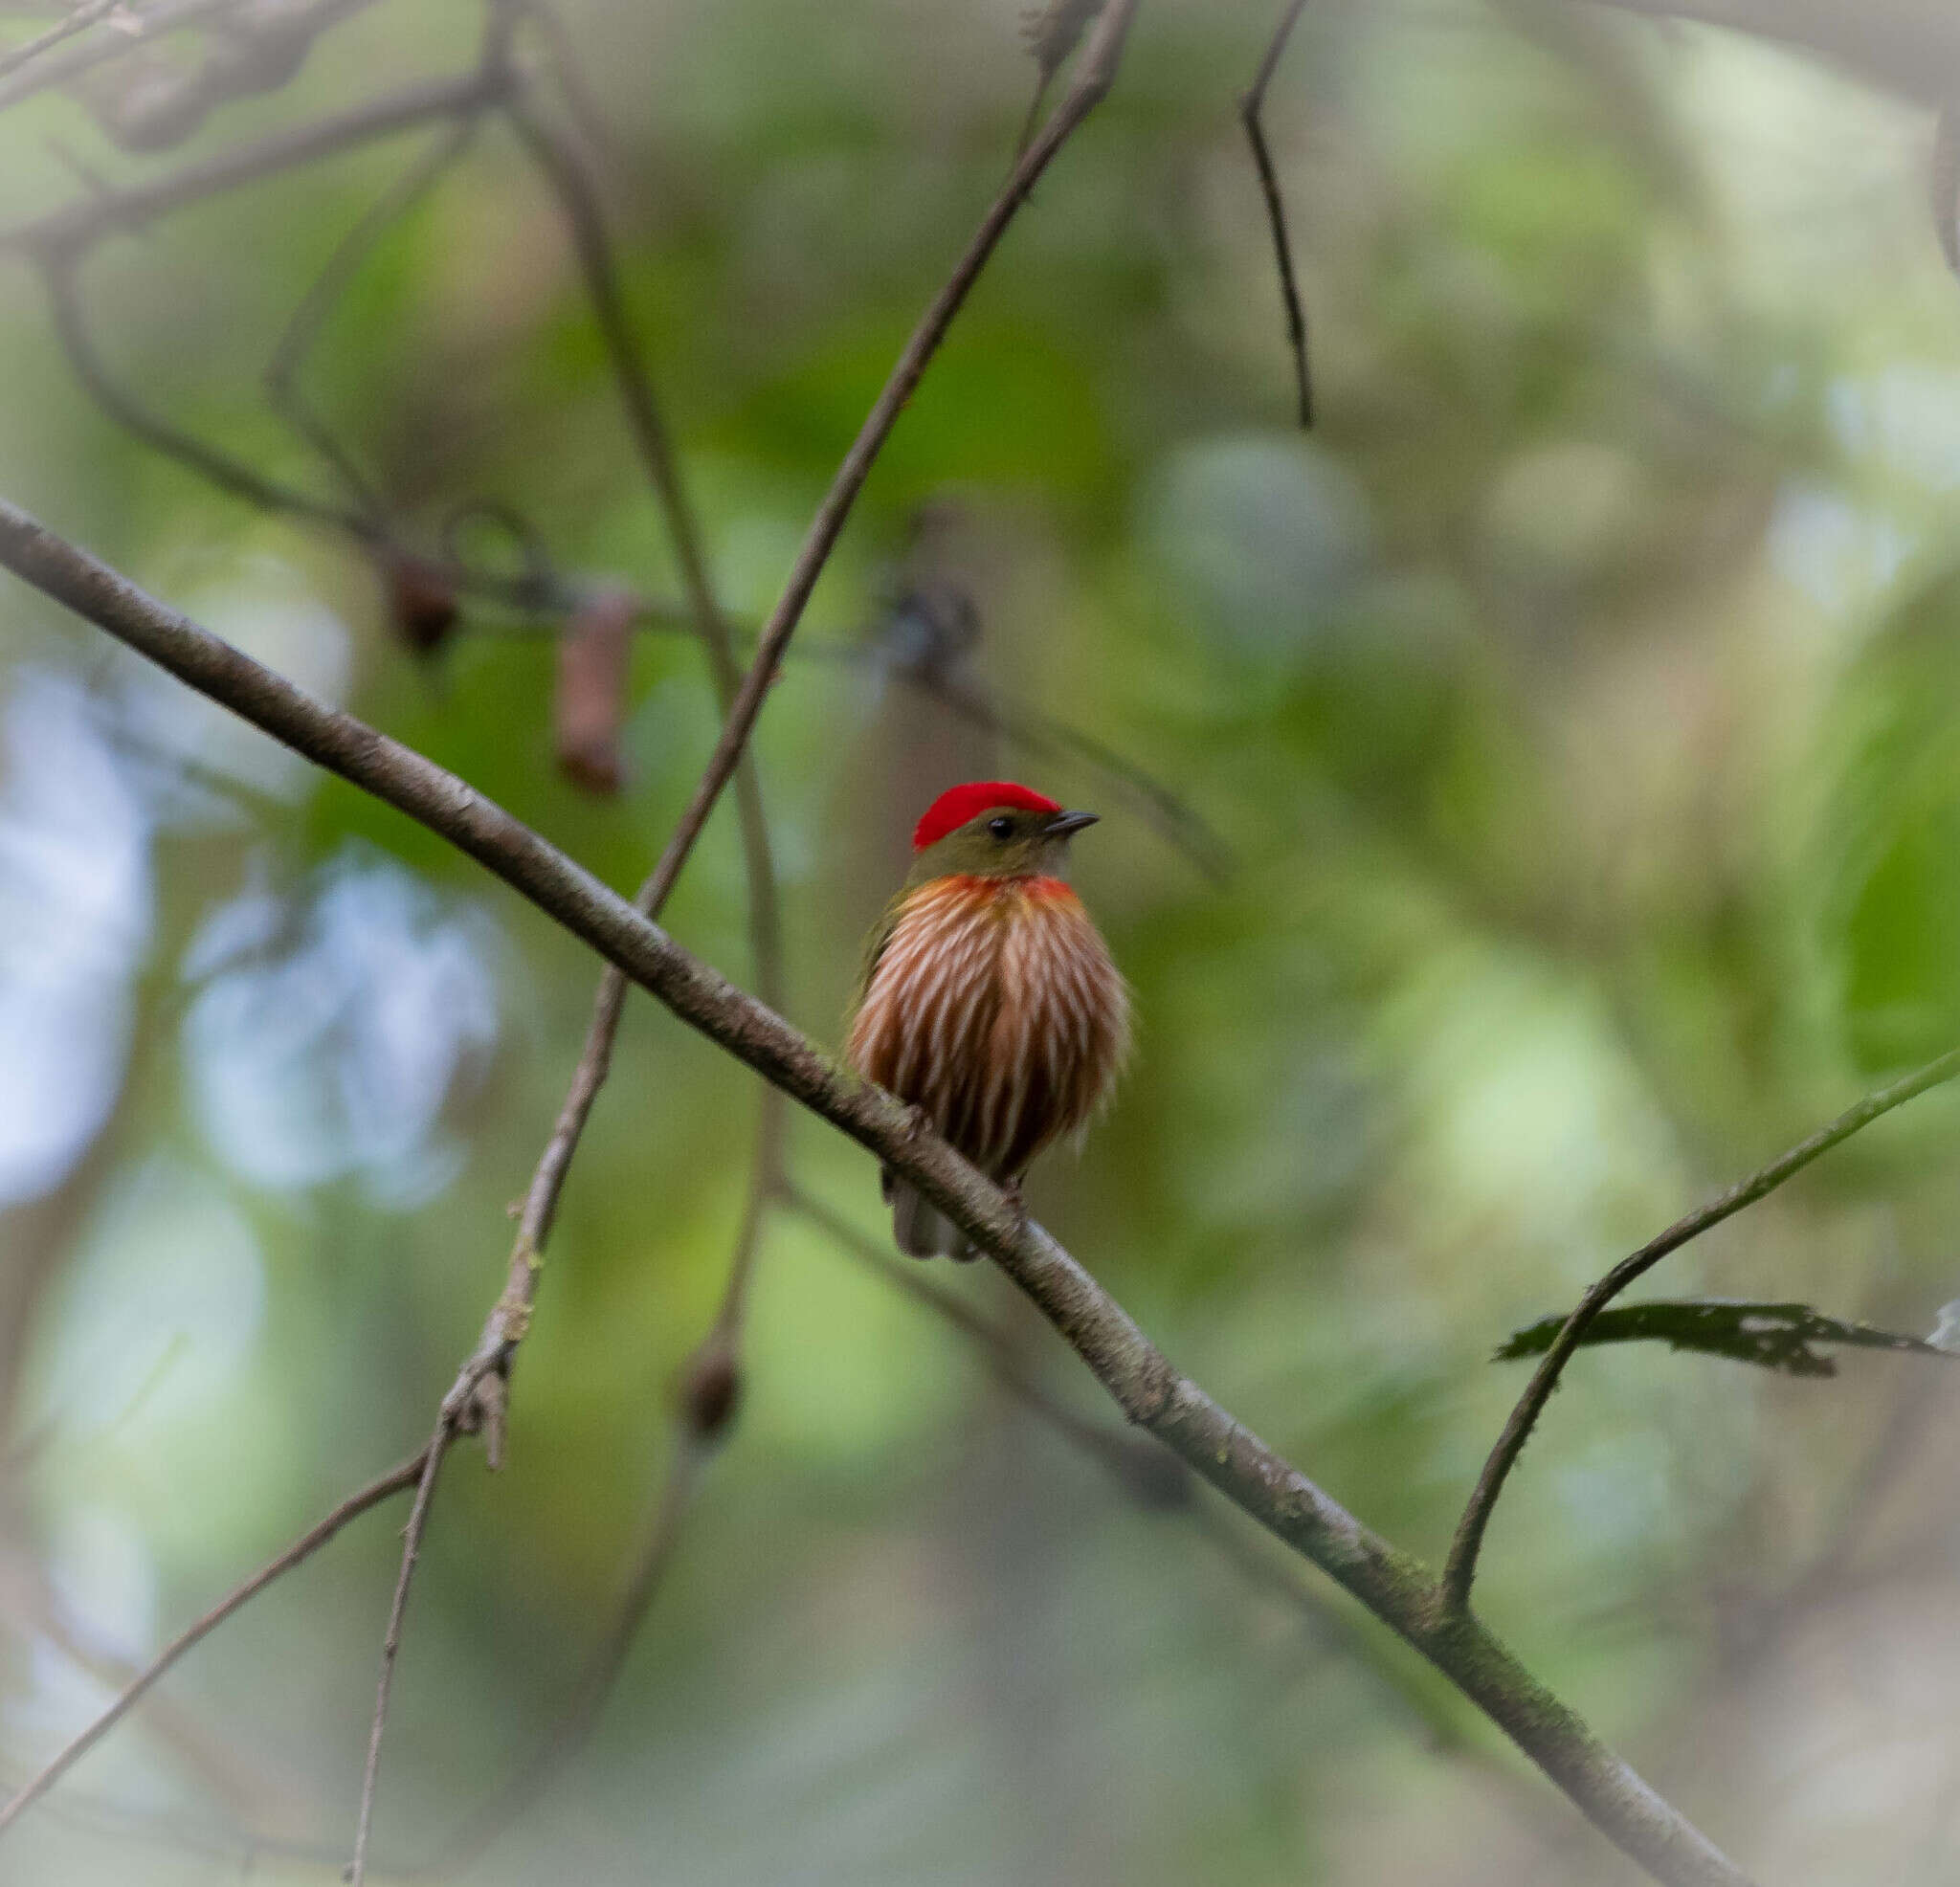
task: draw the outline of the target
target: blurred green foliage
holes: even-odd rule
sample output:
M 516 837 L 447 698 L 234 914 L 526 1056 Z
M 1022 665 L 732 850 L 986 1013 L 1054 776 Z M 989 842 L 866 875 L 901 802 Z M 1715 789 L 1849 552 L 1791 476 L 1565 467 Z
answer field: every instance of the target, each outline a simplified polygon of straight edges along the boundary
M 994 764 L 1102 810 L 1078 877 L 1136 988 L 1139 1052 L 1081 1162 L 1038 1171 L 1033 1206 L 1188 1370 L 1398 1544 L 1436 1558 L 1520 1380 L 1487 1359 L 1507 1333 L 1902 1064 L 1960 1039 L 1960 606 L 1947 517 L 1960 477 L 1960 325 L 1924 209 L 1917 113 L 1788 52 L 1559 5 L 1308 8 L 1269 104 L 1313 327 L 1321 426 L 1287 424 L 1291 396 L 1267 235 L 1234 109 L 1272 11 L 1151 0 L 1116 92 L 1064 154 L 985 277 L 872 477 L 757 741 L 785 888 L 793 1019 L 835 1042 L 861 933 L 902 869 L 902 835 L 925 797 Z M 78 1016 L 103 1051 L 17 1059 L 1 1129 L 92 1078 L 65 1159 L 11 1193 L 0 1758 L 24 1774 L 102 1695 L 102 1668 L 142 1655 L 363 1477 L 415 1447 L 500 1282 L 521 1193 L 583 1032 L 593 965 L 426 833 L 191 717 L 157 684 L 16 588 L 3 601 L 8 722 L 0 995 L 127 931 Z M 594 1743 L 465 1878 L 880 1883 L 1621 1880 L 1562 1806 L 1430 1675 L 1303 1575 L 1308 1608 L 1155 1513 L 994 1386 L 947 1327 L 787 1214 L 772 1222 L 747 1345 L 748 1396 Z M 1779 1882 L 1949 1878 L 1952 1393 L 1908 1358 L 1848 1356 L 1826 1385 L 1763 1378 L 1643 1344 L 1578 1358 L 1497 1516 L 1481 1610 L 1555 1686 L 1763 1876 Z M 566 1 L 635 322 L 703 520 L 720 594 L 740 621 L 770 607 L 805 523 L 900 345 L 1005 171 L 1033 77 L 1012 6 Z M 672 1445 L 671 1387 L 721 1291 L 756 1107 L 750 1078 L 648 1005 L 633 1005 L 554 1241 L 516 1386 L 510 1463 L 445 1481 L 410 1621 L 377 1841 L 405 1873 L 466 1829 L 565 1707 L 616 1602 Z M 230 501 L 122 433 L 74 385 L 30 269 L 0 273 L 0 489 L 157 591 L 445 764 L 624 888 L 639 880 L 693 786 L 715 732 L 699 652 L 665 633 L 635 652 L 628 787 L 582 797 L 552 765 L 554 626 L 477 610 L 434 661 L 404 651 L 369 571 L 340 544 Z M 489 125 L 358 273 L 306 384 L 405 525 L 477 497 L 518 511 L 567 568 L 673 595 L 674 575 L 563 234 L 519 147 Z M 155 1882 L 335 1878 L 396 1551 L 390 1521 L 348 1534 L 217 1637 L 9 1844 L 18 1879 Z M 279 476 L 326 489 L 257 373 L 334 242 L 412 158 L 412 140 L 378 145 L 171 218 L 90 262 L 84 283 L 105 355 L 175 419 Z M 1669 1263 L 1656 1288 L 1802 1300 L 1891 1328 L 1925 1330 L 1958 1294 L 1953 1101 L 1934 1096 Z M 0 221 L 78 192 L 64 148 L 113 181 L 234 144 L 475 57 L 471 7 L 382 0 L 324 35 L 297 80 L 140 161 L 58 93 L 0 115 Z M 979 680 L 1081 729 L 1180 795 L 1236 862 L 1215 884 L 1088 764 L 987 745 L 891 676 L 875 641 L 920 506 L 956 506 Z M 749 973 L 743 875 L 720 816 L 668 909 L 672 928 L 738 977 Z M 936 1279 L 1007 1322 L 1029 1368 L 1099 1415 L 1090 1385 L 984 1270 Z M 870 1166 L 799 1121 L 801 1183 L 882 1237 Z M 495 995 L 495 1047 L 462 1040 L 435 942 L 453 934 Z M 325 923 L 329 887 L 350 877 L 381 913 L 357 934 Z M 134 861 L 113 910 L 92 872 L 117 831 Z M 197 1009 L 249 1017 L 200 1050 Z

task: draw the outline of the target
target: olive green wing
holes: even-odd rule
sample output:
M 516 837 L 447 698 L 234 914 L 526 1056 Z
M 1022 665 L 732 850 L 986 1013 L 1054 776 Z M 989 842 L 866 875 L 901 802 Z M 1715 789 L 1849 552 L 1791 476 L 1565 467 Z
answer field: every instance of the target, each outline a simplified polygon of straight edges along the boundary
M 878 966 L 895 932 L 909 894 L 902 889 L 889 903 L 865 939 L 861 956 L 858 975 L 847 1014 L 847 1022 L 858 1013 L 869 989 Z

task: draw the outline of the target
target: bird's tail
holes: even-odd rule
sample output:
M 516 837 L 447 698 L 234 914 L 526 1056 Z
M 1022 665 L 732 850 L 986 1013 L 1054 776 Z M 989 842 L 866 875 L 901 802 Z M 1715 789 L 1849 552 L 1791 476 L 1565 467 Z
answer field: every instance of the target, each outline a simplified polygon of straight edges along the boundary
M 921 1259 L 942 1254 L 966 1261 L 978 1255 L 964 1232 L 905 1182 L 887 1171 L 883 1175 L 883 1191 L 892 1208 L 894 1237 L 900 1251 Z

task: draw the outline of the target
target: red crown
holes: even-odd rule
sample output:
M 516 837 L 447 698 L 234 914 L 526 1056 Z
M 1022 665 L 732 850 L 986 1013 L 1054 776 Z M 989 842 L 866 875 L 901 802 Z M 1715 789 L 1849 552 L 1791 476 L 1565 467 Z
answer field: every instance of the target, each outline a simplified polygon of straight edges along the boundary
M 914 851 L 923 851 L 982 812 L 999 807 L 1044 812 L 1058 812 L 1062 810 L 1058 802 L 1011 782 L 971 782 L 951 788 L 938 797 L 919 821 L 913 835 Z

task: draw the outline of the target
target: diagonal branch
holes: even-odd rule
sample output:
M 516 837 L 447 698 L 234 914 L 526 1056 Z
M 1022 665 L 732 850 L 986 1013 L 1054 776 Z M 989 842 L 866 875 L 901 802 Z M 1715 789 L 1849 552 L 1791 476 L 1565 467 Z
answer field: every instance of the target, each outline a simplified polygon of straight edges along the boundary
M 163 214 L 232 189 L 261 183 L 274 175 L 433 122 L 466 115 L 499 102 L 513 81 L 505 69 L 496 63 L 457 77 L 422 82 L 325 119 L 267 136 L 120 190 L 88 195 L 34 220 L 0 232 L 0 248 L 43 255 L 84 248 L 116 231 L 139 231 Z
M 1306 323 L 1288 232 L 1282 194 L 1263 127 L 1262 115 L 1266 95 L 1290 35 L 1305 5 L 1305 0 L 1289 0 L 1259 64 L 1253 84 L 1240 100 L 1240 116 L 1256 166 L 1272 237 L 1283 314 L 1294 366 L 1299 421 L 1303 430 L 1313 425 L 1313 403 L 1308 363 Z
M 1592 1286 L 1567 1319 L 1512 1411 L 1486 1462 L 1457 1529 L 1443 1575 L 1443 1597 L 1455 1610 L 1466 1611 L 1484 1531 L 1507 1477 L 1556 1386 L 1566 1364 L 1601 1310 L 1637 1278 L 1682 1246 L 1774 1191 L 1810 1164 L 1883 1115 L 1960 1075 L 1960 1049 L 1956 1049 L 1888 1087 L 1868 1096 L 1758 1171 L 1682 1219 L 1617 1264 Z
M 16 48 L 0 73 L 0 111 L 42 90 L 80 77 L 85 72 L 156 41 L 167 34 L 237 9 L 238 0 L 169 0 L 132 15 L 137 31 L 99 35 L 56 56 L 52 44 Z M 33 55 L 33 71 L 23 70 L 30 53 Z M 77 12 L 92 11 L 92 7 L 82 7 Z
M 383 1644 L 381 1667 L 365 1761 L 355 1840 L 347 1878 L 356 1887 L 365 1880 L 381 1750 L 388 1718 L 393 1676 L 401 1641 L 408 1598 L 443 1459 L 461 1426 L 460 1406 L 454 1391 L 443 1401 L 432 1438 L 418 1458 L 414 1499 L 403 1533 L 404 1546 Z
M 576 863 L 455 775 L 351 716 L 330 709 L 9 505 L 0 501 L 0 564 L 281 743 L 406 813 L 475 858 L 626 973 L 684 1022 L 892 1166 L 1002 1265 L 1132 1420 L 1154 1433 L 1230 1500 L 1328 1574 L 1439 1669 L 1572 1800 L 1606 1836 L 1669 1887 L 1743 1887 L 1747 1877 L 1523 1667 L 1472 1614 L 1447 1604 L 1441 1587 L 1421 1564 L 1379 1538 L 1179 1371 L 1068 1252 L 894 1097 L 842 1071 L 774 1012 L 724 979 Z

